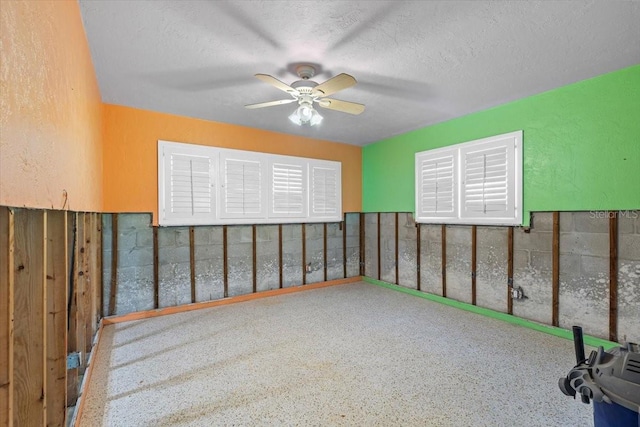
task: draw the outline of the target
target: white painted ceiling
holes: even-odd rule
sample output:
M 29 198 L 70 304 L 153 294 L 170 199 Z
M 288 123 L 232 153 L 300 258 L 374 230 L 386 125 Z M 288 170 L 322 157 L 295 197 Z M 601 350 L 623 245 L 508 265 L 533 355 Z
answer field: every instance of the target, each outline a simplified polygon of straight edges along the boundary
M 169 1 L 79 0 L 103 102 L 322 139 L 362 145 L 640 63 L 640 1 L 261 1 L 181 0 Z M 320 83 L 340 73 L 352 74 L 359 83 L 330 97 L 366 104 L 366 111 L 358 116 L 317 108 L 326 119 L 317 127 L 296 126 L 286 118 L 296 107 L 295 103 L 248 111 L 243 105 L 289 98 L 286 94 L 252 76 L 257 73 L 269 74 L 289 84 L 298 79 L 293 71 L 298 63 L 316 64 L 318 72 L 313 80 Z

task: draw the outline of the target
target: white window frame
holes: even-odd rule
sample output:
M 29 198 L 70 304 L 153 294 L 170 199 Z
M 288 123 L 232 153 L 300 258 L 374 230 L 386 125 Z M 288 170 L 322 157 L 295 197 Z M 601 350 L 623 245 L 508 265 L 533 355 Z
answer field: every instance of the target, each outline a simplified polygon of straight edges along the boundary
M 197 145 L 158 140 L 158 224 L 163 225 L 213 225 L 336 222 L 342 221 L 341 163 L 336 161 L 323 160 Z M 195 214 L 182 215 L 168 211 L 171 202 L 170 157 L 172 153 L 180 155 L 190 155 L 210 158 L 211 164 L 210 172 L 212 189 L 211 214 Z M 227 161 L 248 162 L 259 165 L 260 181 L 257 186 L 259 187 L 259 210 L 239 211 L 236 204 L 236 209 L 226 209 L 225 205 L 228 188 L 225 165 Z M 334 200 L 325 201 L 325 209 L 313 209 L 314 205 L 313 183 L 312 179 L 314 168 L 319 168 L 329 173 L 332 179 L 326 181 L 328 186 L 321 194 L 335 196 Z M 280 166 L 280 172 L 285 169 L 287 164 L 291 167 L 292 174 L 288 183 L 289 176 L 276 182 L 274 167 Z M 292 189 L 291 201 L 284 193 L 288 188 Z M 290 202 L 292 209 L 286 210 L 286 204 Z M 302 176 L 298 176 L 297 171 L 302 171 Z M 252 202 L 251 207 L 257 206 Z M 278 188 L 273 187 L 278 183 Z
M 424 223 L 459 224 L 494 225 L 522 225 L 523 188 L 522 175 L 523 164 L 522 153 L 523 134 L 522 130 L 421 152 L 415 153 L 415 217 L 417 222 Z M 438 181 L 431 166 L 439 160 L 449 156 L 453 157 L 453 182 L 454 206 L 452 211 L 439 211 L 432 202 L 438 195 L 436 184 Z M 478 158 L 482 157 L 483 164 L 475 163 L 474 181 L 465 182 L 465 178 L 470 176 L 472 171 L 467 169 L 466 157 L 474 155 Z M 482 208 L 471 209 L 472 203 Z M 474 201 L 468 200 L 474 196 Z

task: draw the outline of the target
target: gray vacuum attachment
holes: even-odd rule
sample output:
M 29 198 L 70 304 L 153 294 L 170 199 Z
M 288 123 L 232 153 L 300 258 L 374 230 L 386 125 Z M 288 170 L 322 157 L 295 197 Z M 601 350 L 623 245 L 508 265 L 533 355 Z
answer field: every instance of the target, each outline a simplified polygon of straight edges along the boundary
M 591 399 L 597 402 L 614 403 L 636 412 L 640 412 L 640 347 L 633 343 L 627 343 L 623 346 L 606 351 L 600 346 L 596 351 L 592 351 L 588 359 L 584 360 L 584 353 L 581 328 L 574 327 L 574 341 L 576 348 L 577 365 L 572 369 L 566 377 L 560 378 L 559 387 L 565 395 L 575 397 L 577 393 L 582 397 L 582 401 L 586 403 Z M 583 348 L 580 356 L 579 347 Z

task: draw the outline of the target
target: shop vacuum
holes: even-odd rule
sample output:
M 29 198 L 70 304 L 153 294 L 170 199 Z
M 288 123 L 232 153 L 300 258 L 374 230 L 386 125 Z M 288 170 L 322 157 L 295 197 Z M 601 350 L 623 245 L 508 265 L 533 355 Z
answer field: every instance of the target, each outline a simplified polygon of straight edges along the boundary
M 583 403 L 588 404 L 593 399 L 594 413 L 594 427 L 640 427 L 640 345 L 633 343 L 627 343 L 623 346 L 613 348 L 606 352 L 601 345 L 586 358 L 581 327 L 573 326 L 573 332 L 574 344 L 576 356 L 576 366 L 570 370 L 567 376 L 559 379 L 559 388 L 565 395 L 573 397 L 580 396 Z

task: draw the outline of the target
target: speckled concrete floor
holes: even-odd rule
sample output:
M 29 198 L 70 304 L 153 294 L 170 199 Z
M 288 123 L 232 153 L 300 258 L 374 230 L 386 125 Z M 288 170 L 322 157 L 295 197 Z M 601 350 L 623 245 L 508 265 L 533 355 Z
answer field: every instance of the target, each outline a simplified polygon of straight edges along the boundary
M 80 426 L 343 426 L 593 426 L 591 406 L 563 396 L 556 383 L 574 365 L 573 342 L 365 283 L 355 283 L 133 322 L 108 326 L 104 329 Z

